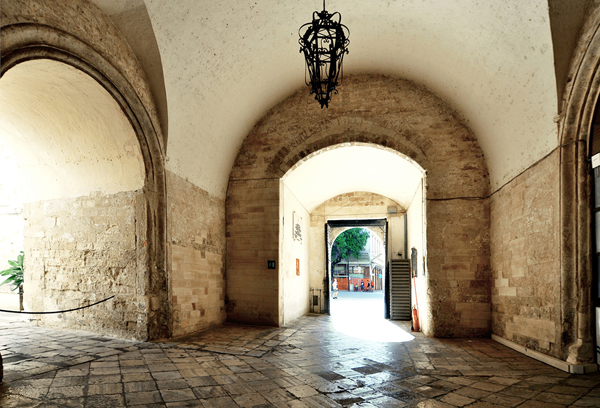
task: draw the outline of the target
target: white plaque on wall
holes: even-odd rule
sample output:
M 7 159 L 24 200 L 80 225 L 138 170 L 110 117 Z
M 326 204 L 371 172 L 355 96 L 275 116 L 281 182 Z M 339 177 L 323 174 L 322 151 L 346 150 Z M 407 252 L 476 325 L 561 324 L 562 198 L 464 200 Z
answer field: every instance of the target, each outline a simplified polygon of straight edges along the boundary
M 294 238 L 294 241 L 299 241 L 301 244 L 302 240 L 302 234 L 301 227 L 302 219 L 294 210 L 293 215 L 293 229 L 292 233 Z

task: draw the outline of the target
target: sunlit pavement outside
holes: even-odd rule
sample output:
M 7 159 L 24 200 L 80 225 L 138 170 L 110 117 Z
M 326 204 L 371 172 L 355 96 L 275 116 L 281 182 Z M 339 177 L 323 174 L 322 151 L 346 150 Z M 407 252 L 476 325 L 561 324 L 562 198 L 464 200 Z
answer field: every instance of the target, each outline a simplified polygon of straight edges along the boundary
M 343 291 L 339 291 L 337 299 L 331 299 L 330 308 L 333 325 L 336 330 L 346 335 L 360 339 L 378 342 L 403 342 L 413 340 L 414 336 L 399 326 L 399 323 L 384 319 L 384 291 L 363 292 Z
M 212 329 L 191 338 L 191 342 L 176 339 L 165 342 L 141 342 L 122 340 L 83 331 L 49 329 L 18 321 L 0 322 L 0 351 L 5 357 L 5 382 L 0 387 L 0 407 L 199 407 L 268 408 L 346 407 L 491 408 L 518 407 L 523 408 L 600 407 L 600 374 L 580 375 L 568 374 L 529 358 L 488 339 L 432 339 L 415 332 L 413 341 L 372 341 L 356 337 L 354 329 L 349 335 L 340 332 L 334 327 L 346 319 L 334 312 L 334 316 L 308 315 L 283 328 L 269 328 L 229 325 Z M 359 308 L 356 313 L 379 309 L 375 302 L 354 304 L 352 300 L 341 297 L 335 307 Z M 388 322 L 409 335 L 410 322 Z M 372 325 L 363 317 L 359 326 L 364 333 L 374 329 Z

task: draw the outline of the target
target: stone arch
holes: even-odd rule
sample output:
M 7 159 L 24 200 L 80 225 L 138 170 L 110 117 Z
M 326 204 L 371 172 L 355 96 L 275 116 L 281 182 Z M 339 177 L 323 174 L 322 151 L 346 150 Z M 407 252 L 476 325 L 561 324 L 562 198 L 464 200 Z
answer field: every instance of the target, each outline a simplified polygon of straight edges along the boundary
M 381 228 L 377 228 L 370 226 L 366 226 L 362 227 L 338 227 L 332 228 L 330 240 L 331 239 L 331 243 L 335 242 L 336 238 L 340 235 L 347 230 L 355 228 L 359 228 L 366 229 L 374 233 L 382 242 L 385 241 L 384 234 Z
M 368 228 L 376 234 L 382 245 L 389 243 L 388 255 L 393 258 L 394 248 L 403 250 L 406 245 L 403 224 L 408 209 L 405 204 L 381 194 L 363 191 L 354 191 L 336 195 L 322 202 L 310 212 L 310 284 L 311 288 L 328 288 L 326 263 L 327 251 L 330 251 L 332 243 L 342 231 L 350 227 L 330 227 L 329 232 L 329 242 L 327 242 L 327 235 L 324 226 L 328 221 L 343 220 L 368 220 L 387 219 L 389 223 L 387 238 L 385 228 L 364 226 L 358 228 Z M 394 224 L 401 229 L 401 246 L 389 232 Z M 395 207 L 396 211 L 391 213 L 388 211 L 389 207 Z M 294 167 L 289 171 L 294 171 Z
M 228 316 L 230 320 L 241 320 L 277 324 L 278 305 L 264 296 L 255 298 L 243 294 L 248 282 L 242 275 L 249 272 L 266 285 L 267 292 L 278 293 L 276 271 L 264 271 L 265 260 L 257 258 L 255 262 L 243 255 L 277 255 L 277 234 L 266 233 L 278 229 L 279 183 L 281 177 L 300 160 L 319 150 L 342 143 L 370 143 L 395 150 L 417 162 L 427 173 L 427 233 L 429 250 L 427 267 L 431 309 L 427 312 L 430 324 L 425 330 L 428 335 L 445 337 L 489 335 L 490 329 L 489 315 L 476 322 L 462 311 L 462 303 L 490 303 L 489 215 L 488 198 L 490 188 L 487 167 L 481 150 L 474 135 L 456 112 L 447 104 L 425 89 L 405 80 L 377 75 L 355 75 L 347 77 L 335 103 L 329 109 L 321 110 L 303 88 L 270 110 L 256 125 L 244 141 L 231 172 L 226 203 L 227 223 L 227 242 Z M 240 251 L 238 243 L 243 234 L 248 242 L 249 226 L 255 227 L 250 234 L 257 242 Z
M 387 147 L 383 144 L 378 144 L 370 142 L 365 142 L 355 141 L 351 138 L 348 138 L 349 142 L 344 142 L 337 144 L 328 144 L 323 149 L 316 146 L 311 146 L 310 150 L 306 151 L 301 154 L 296 154 L 293 160 L 294 164 L 290 167 L 287 166 L 290 165 L 280 166 L 285 171 L 284 175 L 286 174 L 311 158 L 326 151 L 333 149 L 341 148 L 349 146 L 360 146 L 371 147 L 381 149 L 390 153 L 395 154 L 410 163 L 418 169 L 423 172 L 424 170 L 415 159 L 407 156 L 398 150 Z
M 230 181 L 249 175 L 255 178 L 281 177 L 298 161 L 312 153 L 336 144 L 357 142 L 368 143 L 390 148 L 412 159 L 427 171 L 427 176 L 432 179 L 427 198 L 445 198 L 444 193 L 437 188 L 452 178 L 454 195 L 464 197 L 487 197 L 489 190 L 488 174 L 482 152 L 474 135 L 455 111 L 444 102 L 425 89 L 409 81 L 381 76 L 362 75 L 347 77 L 337 105 L 327 110 L 317 111 L 301 90 L 271 110 L 255 127 L 243 144 L 234 165 Z M 458 154 L 461 149 L 474 153 L 457 161 L 447 153 Z M 295 102 L 298 106 L 296 115 L 290 115 L 290 106 Z M 275 135 L 271 132 L 276 129 L 280 134 Z M 262 147 L 263 152 L 256 151 L 258 146 Z M 260 162 L 259 166 L 253 166 L 255 161 Z M 381 90 L 381 95 L 372 90 Z
M 563 96 L 559 127 L 560 171 L 560 200 L 561 296 L 562 302 L 561 313 L 562 335 L 560 348 L 563 354 L 562 358 L 572 364 L 594 363 L 592 331 L 593 321 L 592 296 L 591 289 L 593 277 L 591 251 L 591 228 L 592 218 L 590 205 L 591 181 L 588 162 L 591 126 L 595 109 L 600 96 L 600 7 L 596 7 L 590 14 L 585 24 L 571 63 L 567 86 Z
M 333 181 L 331 175 L 325 174 L 317 179 L 305 191 L 296 191 L 295 194 L 307 194 L 312 197 L 310 202 L 303 202 L 310 213 L 320 205 L 340 194 L 352 192 L 367 192 L 380 195 L 396 201 L 396 205 L 406 208 L 410 203 L 417 181 L 422 179 L 426 171 L 415 161 L 396 150 L 371 143 L 349 142 L 347 143 L 333 144 L 308 154 L 299 160 L 290 168 L 286 172 L 281 179 L 286 184 L 296 190 L 300 181 L 309 186 L 306 179 L 306 174 L 301 174 L 308 167 L 314 167 L 316 163 L 330 163 L 337 160 L 368 160 L 371 165 L 365 169 L 355 166 L 350 169 L 345 178 L 333 188 L 329 187 L 325 192 L 323 188 Z M 389 160 L 394 162 L 393 167 L 387 167 L 388 177 L 377 177 L 375 167 L 389 164 Z M 300 170 L 300 175 L 296 174 L 296 170 Z M 348 180 L 354 180 L 350 186 Z M 357 180 L 354 176 L 358 176 L 361 181 Z
M 128 119 L 137 137 L 144 162 L 145 176 L 143 191 L 144 202 L 141 206 L 143 215 L 138 229 L 143 240 L 137 248 L 138 258 L 142 260 L 140 267 L 144 269 L 145 283 L 142 289 L 145 295 L 143 308 L 145 316 L 137 318 L 144 328 L 130 336 L 142 339 L 168 337 L 171 331 L 166 262 L 166 231 L 164 145 L 155 106 L 144 74 L 134 54 L 108 17 L 94 5 L 80 0 L 39 1 L 34 4 L 9 3 L 3 6 L 0 53 L 2 57 L 0 77 L 12 68 L 23 62 L 38 59 L 49 59 L 69 65 L 92 77 L 114 98 Z

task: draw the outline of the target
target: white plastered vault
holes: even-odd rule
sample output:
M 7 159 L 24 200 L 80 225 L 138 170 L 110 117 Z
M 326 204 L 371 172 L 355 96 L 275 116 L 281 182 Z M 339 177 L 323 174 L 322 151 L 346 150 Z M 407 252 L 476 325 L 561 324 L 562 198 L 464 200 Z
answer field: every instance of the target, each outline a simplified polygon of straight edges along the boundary
M 350 54 L 345 57 L 345 74 L 363 73 L 384 74 L 408 79 L 426 87 L 459 111 L 476 136 L 486 158 L 492 192 L 546 155 L 557 146 L 557 93 L 555 80 L 552 40 L 547 1 L 413 0 L 393 1 L 331 0 L 326 3 L 327 11 L 339 11 L 350 30 Z M 313 11 L 322 9 L 322 1 L 253 1 L 225 0 L 217 2 L 174 0 L 169 1 L 147 0 L 146 4 L 162 58 L 170 117 L 167 168 L 220 198 L 224 198 L 230 171 L 240 146 L 252 128 L 265 113 L 296 90 L 304 86 L 304 62 L 299 52 L 297 28 L 310 20 Z
M 85 196 L 93 192 L 109 194 L 140 189 L 144 183 L 144 167 L 139 145 L 134 130 L 114 98 L 99 84 L 85 73 L 63 63 L 49 60 L 33 60 L 18 65 L 7 72 L 0 81 L 0 129 L 2 141 L 16 159 L 23 178 L 23 200 L 28 202 Z
M 367 144 L 354 143 L 352 144 L 335 146 L 312 154 L 291 168 L 284 176 L 282 180 L 290 189 L 306 210 L 310 213 L 319 205 L 331 198 L 344 193 L 359 191 L 371 192 L 385 196 L 395 201 L 403 208 L 409 207 L 424 175 L 422 168 L 413 161 L 390 149 Z

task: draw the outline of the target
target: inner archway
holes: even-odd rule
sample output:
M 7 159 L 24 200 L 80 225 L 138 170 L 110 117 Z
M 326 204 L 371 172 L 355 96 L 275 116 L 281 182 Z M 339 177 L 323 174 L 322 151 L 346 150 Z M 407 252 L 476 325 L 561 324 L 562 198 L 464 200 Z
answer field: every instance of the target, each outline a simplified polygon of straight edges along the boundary
M 408 265 L 408 260 L 396 260 L 388 263 L 386 259 L 391 253 L 385 249 L 392 243 L 387 241 L 389 223 L 387 219 L 333 220 L 327 222 L 326 242 L 331 254 L 327 267 L 329 280 L 331 287 L 328 310 L 333 328 L 339 333 L 358 339 L 387 343 L 411 341 L 415 337 L 406 330 L 407 326 L 391 320 L 410 320 L 410 308 L 417 305 L 410 296 L 411 290 L 417 290 L 416 285 L 411 288 L 409 277 L 409 270 L 400 271 L 395 267 L 398 262 Z M 344 243 L 360 247 L 363 241 L 362 237 L 367 237 L 364 249 L 358 253 L 354 253 L 348 256 L 345 263 L 339 264 L 335 258 L 336 246 L 339 254 L 344 252 Z M 394 302 L 395 309 L 390 309 L 391 300 L 398 301 L 398 279 L 404 284 L 402 289 L 406 311 L 405 316 L 399 316 L 395 312 L 399 305 Z M 384 241 L 379 240 L 379 236 L 384 236 Z
M 284 214 L 279 200 L 285 193 L 280 179 L 293 167 L 311 155 L 344 144 L 365 143 L 390 149 L 417 163 L 427 174 L 427 183 L 420 188 L 425 206 L 427 248 L 425 268 L 419 268 L 431 289 L 427 296 L 431 310 L 423 314 L 423 331 L 430 336 L 485 336 L 491 331 L 489 311 L 491 298 L 489 258 L 489 182 L 485 160 L 475 137 L 459 116 L 448 105 L 426 90 L 410 82 L 395 78 L 367 75 L 345 77 L 344 95 L 332 110 L 317 110 L 308 95 L 300 90 L 272 109 L 253 129 L 243 143 L 231 173 L 227 196 L 227 320 L 276 325 L 282 325 L 285 319 L 281 297 L 283 266 L 280 261 L 280 237 L 293 223 L 281 225 L 281 220 L 293 220 L 293 214 Z
M 340 289 L 365 292 L 373 283 L 382 294 L 386 293 L 385 317 L 389 317 L 390 292 L 385 283 L 387 266 L 390 260 L 407 259 L 407 246 L 416 247 L 422 255 L 426 253 L 422 189 L 425 172 L 418 164 L 399 153 L 381 146 L 365 143 L 353 143 L 336 145 L 313 153 L 292 167 L 282 178 L 282 193 L 280 205 L 282 209 L 280 264 L 283 270 L 280 276 L 280 287 L 284 289 L 280 301 L 285 323 L 307 312 L 307 284 L 312 293 L 321 293 L 322 311 L 331 312 L 332 299 L 331 295 L 335 265 L 331 263 L 333 243 L 339 235 L 352 226 L 371 228 L 374 233 L 372 241 L 380 241 L 384 247 L 380 259 L 369 250 L 357 249 L 362 252 L 361 259 L 339 260 L 339 266 L 343 265 L 344 273 L 338 276 Z M 289 270 L 295 261 L 301 265 L 309 265 L 309 278 L 301 279 L 302 271 L 295 277 Z M 292 235 L 296 230 L 307 230 L 305 225 L 295 226 L 296 220 L 310 219 L 310 234 L 304 234 L 301 241 Z M 426 293 L 426 281 L 419 279 L 421 290 Z M 409 236 L 408 229 L 407 213 L 411 216 Z M 330 223 L 344 223 L 337 227 L 330 228 Z M 285 219 L 293 220 L 291 229 Z M 375 275 L 377 268 L 381 273 Z
M 0 69 L 1 82 L 12 73 L 18 73 L 21 65 L 37 61 L 59 63 L 68 69 L 75 69 L 84 81 L 93 80 L 98 91 L 109 97 L 100 101 L 118 107 L 111 119 L 128 125 L 142 164 L 142 185 L 129 186 L 129 191 L 118 191 L 100 183 L 100 191 L 113 191 L 113 196 L 124 194 L 134 195 L 125 207 L 135 212 L 134 228 L 127 226 L 129 233 L 122 238 L 134 242 L 134 248 L 122 248 L 135 255 L 122 258 L 120 262 L 132 262 L 138 265 L 130 270 L 139 284 L 135 289 L 135 301 L 117 293 L 110 306 L 94 315 L 86 315 L 82 312 L 72 315 L 72 327 L 80 327 L 123 337 L 141 339 L 167 337 L 172 331 L 167 270 L 164 147 L 160 124 L 148 82 L 138 60 L 121 33 L 99 8 L 83 0 L 73 0 L 54 7 L 29 8 L 11 7 L 2 23 L 0 47 L 2 62 Z M 41 251 L 42 258 L 50 261 L 37 265 L 38 271 L 52 272 L 63 256 L 79 256 L 79 265 L 72 267 L 85 267 L 101 269 L 111 277 L 105 280 L 118 286 L 123 276 L 121 269 L 102 264 L 103 257 L 83 245 L 78 247 L 74 240 L 57 252 Z M 77 281 L 78 307 L 91 301 L 80 294 L 92 291 L 85 281 L 88 275 L 83 275 L 81 281 Z M 92 141 L 91 154 L 86 157 L 86 148 L 77 151 L 74 157 L 93 160 L 98 157 L 110 157 L 109 150 L 97 153 Z M 80 212 L 88 211 L 87 218 L 93 217 L 94 210 L 100 213 L 117 209 L 122 202 L 109 209 L 95 207 L 86 203 L 80 205 Z M 111 217 L 106 223 L 89 223 L 89 229 L 117 234 L 119 229 L 110 227 Z M 49 216 L 41 227 L 52 228 L 59 226 L 58 217 Z M 65 187 L 62 200 L 73 199 L 74 195 L 87 193 L 72 191 Z M 74 283 L 55 281 L 59 291 Z M 44 210 L 58 211 L 62 207 L 47 205 Z M 62 164 L 66 167 L 73 166 L 68 156 Z M 92 114 L 96 108 L 93 103 L 80 106 L 91 108 Z M 114 162 L 115 166 L 113 174 L 120 170 L 120 163 Z M 91 203 L 101 195 L 88 195 Z M 61 242 L 68 242 L 68 235 L 61 235 Z M 84 128 L 73 128 L 70 133 L 76 133 Z M 86 177 L 74 171 L 72 177 Z M 24 88 L 31 78 L 23 78 Z M 75 223 L 78 217 L 72 217 L 67 221 Z M 26 134 L 32 129 L 17 129 Z M 61 122 L 56 118 L 49 117 L 49 121 Z M 45 157 L 47 164 L 52 162 L 51 157 Z M 65 91 L 73 90 L 69 83 Z M 126 144 L 116 145 L 125 150 Z M 126 150 L 125 155 L 137 153 Z M 25 270 L 29 266 L 26 255 Z M 126 211 L 120 217 L 132 214 Z M 89 191 L 99 187 L 91 185 Z M 57 293 L 50 293 L 50 299 Z M 100 39 L 97 32 L 103 33 Z

